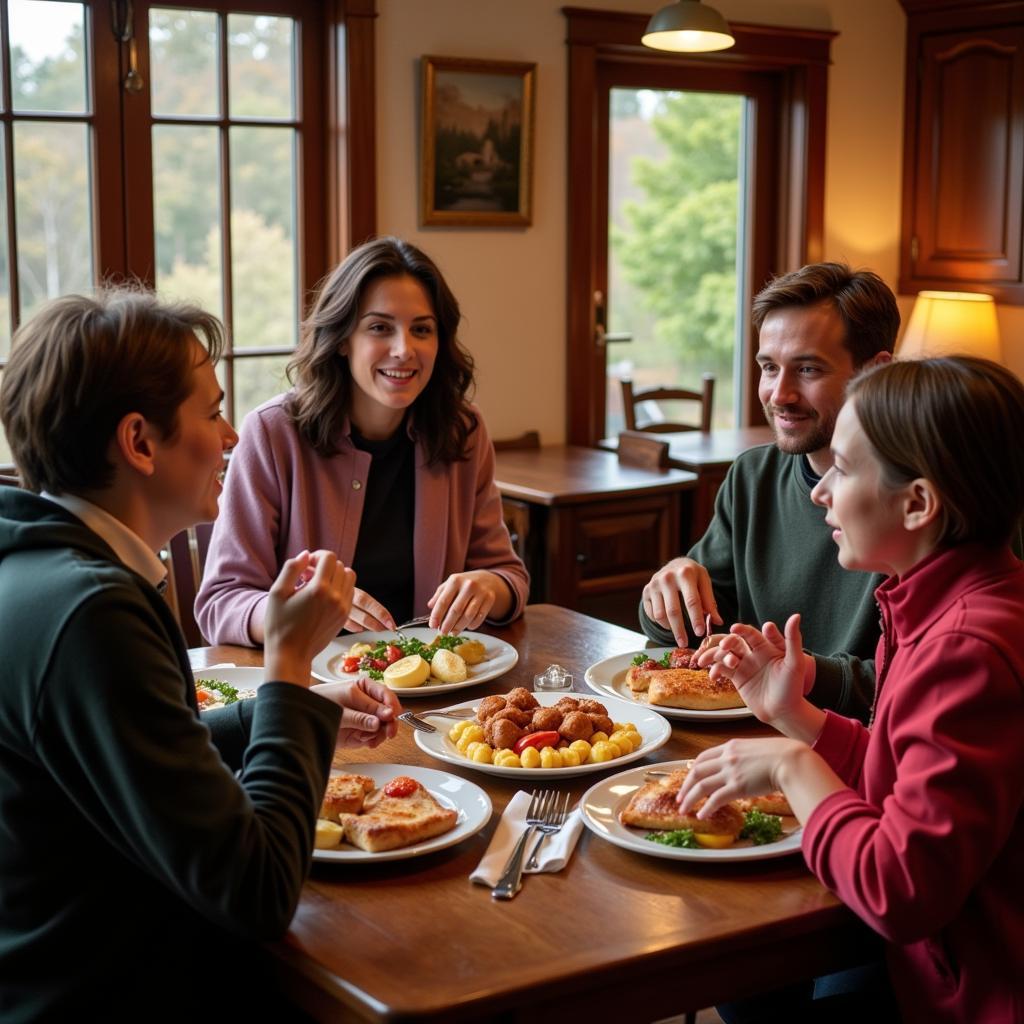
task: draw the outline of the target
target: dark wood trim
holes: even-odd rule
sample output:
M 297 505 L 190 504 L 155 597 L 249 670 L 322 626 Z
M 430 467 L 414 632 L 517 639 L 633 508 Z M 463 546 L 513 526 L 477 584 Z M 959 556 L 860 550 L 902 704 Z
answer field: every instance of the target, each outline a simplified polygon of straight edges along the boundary
M 375 235 L 377 198 L 376 165 L 375 20 L 377 16 L 375 0 L 331 0 L 327 31 L 328 71 L 328 186 L 327 190 L 328 250 L 330 265 L 340 261 L 350 249 Z
M 595 283 L 604 280 L 606 253 L 597 252 L 607 218 L 607 167 L 597 168 L 594 153 L 607 152 L 607 83 L 627 81 L 631 70 L 649 80 L 693 81 L 692 89 L 731 77 L 735 85 L 727 91 L 744 91 L 755 79 L 761 82 L 757 95 L 762 115 L 755 154 L 754 247 L 751 287 L 755 292 L 770 276 L 821 258 L 823 251 L 827 71 L 834 32 L 731 23 L 738 44 L 732 49 L 713 54 L 684 55 L 653 52 L 639 43 L 648 15 L 565 7 L 569 56 L 567 346 L 567 441 L 591 446 L 604 434 L 604 377 L 595 354 Z M 757 396 L 753 351 L 747 352 L 749 386 L 743 397 L 743 425 L 764 423 Z M 765 113 L 770 106 L 778 110 L 777 119 Z

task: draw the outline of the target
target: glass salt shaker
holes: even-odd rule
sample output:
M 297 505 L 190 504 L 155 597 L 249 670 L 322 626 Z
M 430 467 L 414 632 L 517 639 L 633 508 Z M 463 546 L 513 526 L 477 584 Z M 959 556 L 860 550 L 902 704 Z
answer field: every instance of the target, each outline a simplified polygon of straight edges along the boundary
M 553 664 L 543 672 L 534 676 L 534 687 L 538 690 L 571 690 L 573 686 L 573 675 L 560 665 Z

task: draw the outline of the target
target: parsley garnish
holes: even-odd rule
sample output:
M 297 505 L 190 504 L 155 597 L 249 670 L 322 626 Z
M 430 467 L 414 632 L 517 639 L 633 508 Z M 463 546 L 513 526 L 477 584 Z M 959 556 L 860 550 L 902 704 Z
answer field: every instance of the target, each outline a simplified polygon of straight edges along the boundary
M 755 808 L 745 813 L 745 824 L 740 834 L 740 838 L 748 838 L 756 845 L 762 845 L 774 842 L 780 839 L 782 834 L 782 820 L 780 816 L 766 814 Z
M 239 700 L 238 689 L 221 680 L 209 678 L 211 679 L 196 679 L 196 686 L 215 691 L 219 693 L 222 697 L 225 705 L 233 703 Z
M 688 828 L 669 831 L 654 832 L 647 834 L 644 838 L 650 841 L 659 843 L 666 846 L 684 848 L 699 848 L 693 830 Z

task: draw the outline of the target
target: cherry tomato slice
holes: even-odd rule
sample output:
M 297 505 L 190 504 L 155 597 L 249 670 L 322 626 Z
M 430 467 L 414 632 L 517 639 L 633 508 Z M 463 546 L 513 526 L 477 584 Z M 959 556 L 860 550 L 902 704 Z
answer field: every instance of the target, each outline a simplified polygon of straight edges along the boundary
M 388 645 L 386 649 L 386 656 L 388 664 L 392 664 L 402 658 L 403 654 L 400 648 L 394 645 Z
M 518 754 L 528 747 L 535 747 L 541 749 L 546 746 L 550 746 L 555 747 L 560 739 L 558 731 L 540 731 L 525 735 L 515 742 L 513 749 L 516 754 Z
M 360 666 L 360 656 L 350 656 L 343 659 L 342 668 L 343 672 L 348 673 L 354 673 L 358 671 Z

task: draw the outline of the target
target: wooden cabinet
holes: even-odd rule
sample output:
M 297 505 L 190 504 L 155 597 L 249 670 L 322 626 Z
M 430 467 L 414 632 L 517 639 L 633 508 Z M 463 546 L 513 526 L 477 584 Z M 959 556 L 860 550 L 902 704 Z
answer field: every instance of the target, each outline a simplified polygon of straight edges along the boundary
M 998 302 L 1024 304 L 1024 2 L 985 3 L 944 0 L 901 0 L 908 16 L 902 233 L 899 291 L 907 294 L 923 289 L 982 291 L 992 293 Z
M 637 610 L 643 587 L 658 568 L 685 549 L 684 537 L 689 533 L 690 498 L 697 482 L 696 474 L 678 469 L 653 470 L 621 465 L 613 453 L 571 446 L 553 446 L 533 451 L 497 452 L 495 478 L 502 496 L 504 519 L 531 574 L 530 601 L 561 605 L 636 630 Z

